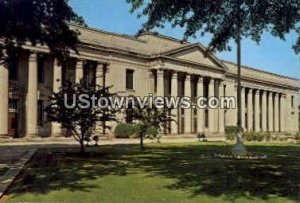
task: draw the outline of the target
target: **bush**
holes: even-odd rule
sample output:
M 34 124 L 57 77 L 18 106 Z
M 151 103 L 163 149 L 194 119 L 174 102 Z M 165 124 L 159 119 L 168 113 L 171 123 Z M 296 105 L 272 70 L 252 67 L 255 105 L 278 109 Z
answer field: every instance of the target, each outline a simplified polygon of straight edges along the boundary
M 265 140 L 268 142 L 270 142 L 272 137 L 270 132 L 265 132 L 264 134 L 265 136 Z
M 153 127 L 149 127 L 146 132 L 146 138 L 153 139 L 157 138 L 155 139 L 157 139 L 157 143 L 161 143 L 160 142 L 161 135 L 159 134 L 159 130 L 156 128 L 152 126 Z
M 118 124 L 115 129 L 115 137 L 118 138 L 128 138 L 132 135 L 136 133 L 135 132 L 136 130 L 134 125 L 130 124 L 121 123 L 123 124 Z
M 153 127 L 149 127 L 146 131 L 146 136 L 151 139 L 152 139 L 156 138 L 159 133 L 157 128 Z
M 298 141 L 300 140 L 300 133 L 299 132 L 295 134 L 294 137 L 295 140 Z
M 267 138 L 268 133 L 267 135 L 267 133 L 257 132 L 246 132 L 243 134 L 243 138 L 247 141 L 256 141 L 260 142 L 266 140 Z
M 236 137 L 238 132 L 238 127 L 236 126 L 227 126 L 225 127 L 226 139 L 231 141 L 235 140 Z
M 225 132 L 227 135 L 232 134 L 237 134 L 238 132 L 238 127 L 236 126 L 226 126 L 225 128 Z

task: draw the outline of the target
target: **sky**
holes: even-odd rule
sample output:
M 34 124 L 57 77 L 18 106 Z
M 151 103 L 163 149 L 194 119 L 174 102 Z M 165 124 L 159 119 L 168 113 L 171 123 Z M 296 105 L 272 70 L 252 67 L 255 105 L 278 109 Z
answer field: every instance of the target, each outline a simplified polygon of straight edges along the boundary
M 248 39 L 243 39 L 242 44 L 242 64 L 255 68 L 266 71 L 291 77 L 300 79 L 300 55 L 297 56 L 292 48 L 293 45 L 296 41 L 297 37 L 297 33 L 291 33 L 286 35 L 286 40 L 284 41 L 274 37 L 267 33 L 263 33 L 261 42 L 258 44 Z M 70 4 L 76 13 L 83 17 L 86 23 L 90 27 L 100 29 L 105 31 L 114 32 L 122 34 L 135 35 L 142 25 L 146 18 L 138 19 L 136 13 L 132 14 L 129 12 L 130 8 L 130 4 L 126 4 L 126 0 L 70 0 Z M 155 29 L 161 34 L 180 39 L 182 39 L 184 31 L 182 28 L 172 28 L 168 25 L 163 29 Z M 236 51 L 234 43 L 232 43 L 232 51 L 216 53 L 216 56 L 221 59 L 233 62 L 236 62 Z M 196 40 L 190 37 L 189 41 L 194 42 L 199 42 L 206 46 L 207 46 L 210 40 L 210 36 L 197 36 Z

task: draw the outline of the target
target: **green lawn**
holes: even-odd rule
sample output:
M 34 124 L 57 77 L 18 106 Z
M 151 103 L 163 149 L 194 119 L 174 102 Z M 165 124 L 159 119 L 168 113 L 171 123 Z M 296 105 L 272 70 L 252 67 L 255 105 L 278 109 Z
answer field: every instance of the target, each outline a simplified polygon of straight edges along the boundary
M 269 155 L 267 160 L 224 160 L 212 157 L 213 152 L 224 152 L 230 149 L 225 143 L 193 143 L 189 144 L 148 144 L 146 152 L 141 152 L 138 145 L 127 145 L 101 146 L 88 159 L 80 158 L 72 153 L 53 153 L 41 151 L 30 163 L 8 192 L 9 202 L 90 202 L 141 203 L 154 202 L 179 203 L 220 202 L 298 202 L 300 195 L 300 145 L 258 144 L 247 145 L 250 151 Z
M 0 176 L 4 175 L 9 168 L 7 167 L 1 167 L 0 170 Z

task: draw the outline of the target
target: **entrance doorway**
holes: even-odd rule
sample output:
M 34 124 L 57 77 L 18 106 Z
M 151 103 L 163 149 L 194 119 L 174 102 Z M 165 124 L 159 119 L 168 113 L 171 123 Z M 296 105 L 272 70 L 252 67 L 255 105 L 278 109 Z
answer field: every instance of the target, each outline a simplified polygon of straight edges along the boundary
M 14 112 L 9 112 L 8 125 L 9 123 L 8 133 L 10 137 L 14 137 L 14 138 L 18 137 L 18 113 Z

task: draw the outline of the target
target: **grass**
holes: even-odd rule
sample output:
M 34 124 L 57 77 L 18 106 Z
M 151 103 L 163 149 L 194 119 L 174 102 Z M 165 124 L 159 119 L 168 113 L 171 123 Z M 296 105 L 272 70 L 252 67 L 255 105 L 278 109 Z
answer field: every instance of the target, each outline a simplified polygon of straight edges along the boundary
M 191 143 L 189 144 L 156 144 L 148 145 L 146 152 L 141 152 L 138 145 L 125 145 L 101 146 L 87 158 L 81 158 L 71 152 L 66 153 L 43 151 L 39 152 L 29 164 L 10 189 L 8 193 L 8 202 L 73 202 L 133 203 L 162 202 L 171 203 L 226 202 L 294 202 L 299 201 L 300 165 L 300 145 L 278 144 L 252 144 L 247 146 L 250 151 L 269 155 L 267 160 L 225 160 L 213 158 L 212 154 L 216 152 L 226 152 L 230 148 L 224 143 Z
M 1 168 L 0 169 L 0 176 L 4 175 L 7 171 L 9 168 L 7 167 L 3 167 Z

